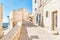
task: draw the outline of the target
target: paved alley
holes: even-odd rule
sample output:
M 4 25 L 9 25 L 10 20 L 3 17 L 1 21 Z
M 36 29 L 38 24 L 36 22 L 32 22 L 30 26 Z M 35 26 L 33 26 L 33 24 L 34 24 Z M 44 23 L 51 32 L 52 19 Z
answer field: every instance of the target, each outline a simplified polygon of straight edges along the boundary
M 59 40 L 60 38 L 59 36 L 60 36 L 60 35 L 55 35 L 49 33 L 45 30 L 43 29 L 45 28 L 39 27 L 30 22 L 27 21 L 23 24 L 25 24 L 24 27 L 24 29 L 22 33 L 22 40 Z

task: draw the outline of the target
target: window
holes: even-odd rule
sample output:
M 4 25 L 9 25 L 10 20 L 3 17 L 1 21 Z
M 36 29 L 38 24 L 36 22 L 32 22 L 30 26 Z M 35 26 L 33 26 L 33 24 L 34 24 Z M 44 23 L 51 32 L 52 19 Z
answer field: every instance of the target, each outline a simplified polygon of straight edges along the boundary
M 36 0 L 35 0 L 35 4 L 36 2 Z
M 48 17 L 48 11 L 46 11 L 46 17 Z
M 37 10 L 37 8 L 34 9 Z

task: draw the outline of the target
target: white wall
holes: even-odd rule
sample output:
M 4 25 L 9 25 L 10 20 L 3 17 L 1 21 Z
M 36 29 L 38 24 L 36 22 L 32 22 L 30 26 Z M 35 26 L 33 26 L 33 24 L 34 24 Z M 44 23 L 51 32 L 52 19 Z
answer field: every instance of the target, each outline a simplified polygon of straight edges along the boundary
M 40 5 L 40 0 L 36 0 L 36 2 L 35 4 L 35 0 L 32 0 L 32 12 L 34 16 L 33 19 L 33 23 L 37 24 L 36 23 L 36 21 L 37 11 L 39 8 L 38 8 Z M 34 9 L 36 8 L 37 10 Z
M 58 11 L 57 15 L 58 13 L 58 20 L 57 18 L 58 22 L 58 26 L 60 29 L 60 1 L 59 0 L 55 1 L 57 0 L 53 0 L 53 1 L 47 4 L 44 8 L 44 16 L 43 14 L 44 18 L 44 25 L 46 28 L 51 30 L 52 22 L 52 11 L 58 10 L 56 11 Z M 46 11 L 48 11 L 48 17 L 46 19 Z

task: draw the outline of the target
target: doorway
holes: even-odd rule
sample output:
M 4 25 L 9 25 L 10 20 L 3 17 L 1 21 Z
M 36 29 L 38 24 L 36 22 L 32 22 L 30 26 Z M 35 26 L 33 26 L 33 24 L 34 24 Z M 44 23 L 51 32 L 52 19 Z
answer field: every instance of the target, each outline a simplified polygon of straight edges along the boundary
M 56 30 L 55 29 L 57 26 L 57 11 L 53 11 L 55 12 L 52 12 L 52 30 Z
M 41 14 L 39 14 L 39 25 L 41 25 Z
M 36 20 L 37 25 L 38 23 L 38 15 L 37 13 Z

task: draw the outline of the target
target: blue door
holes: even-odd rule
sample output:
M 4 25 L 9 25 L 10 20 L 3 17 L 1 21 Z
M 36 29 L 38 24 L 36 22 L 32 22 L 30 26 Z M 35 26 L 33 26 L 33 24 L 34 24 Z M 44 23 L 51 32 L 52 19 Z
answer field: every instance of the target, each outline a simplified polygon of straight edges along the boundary
M 38 23 L 38 15 L 37 13 L 36 19 L 36 23 Z

